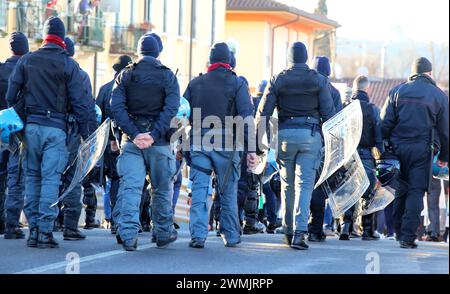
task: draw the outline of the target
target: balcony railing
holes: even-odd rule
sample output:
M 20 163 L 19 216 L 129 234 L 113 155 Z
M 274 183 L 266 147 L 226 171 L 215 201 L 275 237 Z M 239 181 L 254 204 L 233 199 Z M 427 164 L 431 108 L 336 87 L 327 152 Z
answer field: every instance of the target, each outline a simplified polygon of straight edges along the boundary
M 82 21 L 78 23 L 78 32 L 77 43 L 81 46 L 85 47 L 89 47 L 95 50 L 103 50 L 104 46 L 104 36 L 105 22 L 103 18 L 88 16 L 90 17 L 84 17 Z
M 94 50 L 96 51 L 103 50 L 104 46 L 104 34 L 105 22 L 102 17 L 96 17 L 89 15 L 83 15 L 68 13 L 65 11 L 59 11 L 45 7 L 40 1 L 34 1 L 28 2 L 22 1 L 17 3 L 16 10 L 16 26 L 15 30 L 24 32 L 30 40 L 33 40 L 38 43 L 42 41 L 43 23 L 51 16 L 60 16 L 65 23 L 67 34 L 73 37 L 77 45 L 84 47 L 84 50 Z
M 117 26 L 112 27 L 112 31 L 111 42 L 110 53 L 115 54 L 135 54 L 139 38 L 150 30 L 152 26 L 145 24 L 142 25 Z

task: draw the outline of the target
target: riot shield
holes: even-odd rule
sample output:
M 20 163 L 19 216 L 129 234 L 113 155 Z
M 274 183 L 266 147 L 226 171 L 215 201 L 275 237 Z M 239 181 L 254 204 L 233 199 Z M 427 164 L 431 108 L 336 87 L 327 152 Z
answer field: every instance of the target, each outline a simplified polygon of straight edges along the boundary
M 76 164 L 76 169 L 72 180 L 69 186 L 64 190 L 62 195 L 58 199 L 51 207 L 54 207 L 68 195 L 76 185 L 82 181 L 96 165 L 99 160 L 101 159 L 109 141 L 110 123 L 109 117 L 91 136 L 80 145 L 76 159 L 76 162 L 73 163 Z
M 395 197 L 393 193 L 386 188 L 382 187 L 380 183 L 378 182 L 377 184 L 376 191 L 374 196 L 366 206 L 362 212 L 362 215 L 368 215 L 385 209 L 388 205 L 394 201 Z
M 342 214 L 356 203 L 358 202 L 361 197 L 369 187 L 370 182 L 358 153 L 354 152 L 353 157 L 341 167 L 329 178 L 321 185 L 328 197 L 328 200 L 334 217 L 338 218 Z
M 349 105 L 331 119 L 324 123 L 322 128 L 325 145 L 324 160 L 321 174 L 314 188 L 316 188 L 336 172 L 340 168 L 351 159 L 356 151 L 359 144 L 362 133 L 363 123 L 363 117 L 361 107 L 359 100 L 356 100 Z

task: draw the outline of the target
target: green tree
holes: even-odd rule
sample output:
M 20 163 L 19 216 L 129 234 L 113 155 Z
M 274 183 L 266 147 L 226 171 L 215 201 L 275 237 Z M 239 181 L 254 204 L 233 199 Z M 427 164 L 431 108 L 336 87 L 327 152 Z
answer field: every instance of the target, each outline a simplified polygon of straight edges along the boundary
M 314 13 L 319 15 L 326 16 L 328 15 L 328 9 L 327 5 L 326 0 L 319 0 L 317 7 L 314 12 Z

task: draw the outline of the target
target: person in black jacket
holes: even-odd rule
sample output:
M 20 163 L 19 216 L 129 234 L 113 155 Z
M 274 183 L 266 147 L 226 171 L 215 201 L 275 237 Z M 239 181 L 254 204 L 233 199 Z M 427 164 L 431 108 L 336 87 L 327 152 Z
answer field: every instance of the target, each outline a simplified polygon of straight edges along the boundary
M 273 113 L 277 107 L 279 120 L 278 147 L 278 162 L 280 166 L 280 175 L 282 179 L 283 223 L 286 243 L 294 249 L 303 250 L 310 248 L 306 239 L 308 231 L 308 221 L 310 214 L 310 206 L 316 173 L 321 160 L 322 138 L 320 134 L 320 125 L 335 114 L 335 110 L 330 92 L 329 82 L 326 77 L 309 68 L 307 64 L 308 56 L 306 46 L 300 42 L 296 42 L 289 49 L 289 61 L 293 66 L 273 78 L 271 82 L 268 95 L 261 102 L 258 112 L 257 121 L 260 125 L 265 119 L 266 128 Z
M 213 171 L 217 178 L 217 190 L 220 196 L 220 226 L 219 230 L 226 247 L 234 247 L 241 243 L 237 199 L 238 181 L 240 177 L 240 163 L 241 159 L 240 152 L 233 146 L 234 151 L 229 151 L 232 146 L 204 146 L 203 141 L 204 136 L 213 132 L 222 138 L 222 142 L 227 142 L 226 138 L 236 138 L 236 133 L 231 130 L 225 128 L 227 116 L 233 118 L 240 117 L 244 119 L 253 118 L 254 110 L 247 84 L 231 70 L 231 53 L 226 43 L 217 43 L 212 47 L 210 55 L 210 65 L 207 73 L 196 78 L 190 82 L 183 96 L 189 101 L 191 106 L 194 111 L 191 115 L 191 123 L 197 124 L 196 109 L 201 111 L 202 128 L 192 128 L 198 132 L 193 132 L 193 145 L 190 155 L 191 160 L 192 200 L 190 211 L 190 225 L 191 241 L 189 246 L 193 248 L 204 248 L 208 232 L 208 212 L 206 204 L 211 175 Z M 247 150 L 247 162 L 250 169 L 257 160 L 255 152 L 251 150 Z M 220 130 L 213 122 L 210 127 L 205 127 L 205 120 L 209 117 L 213 117 L 220 121 L 222 126 Z M 244 139 L 248 143 L 248 138 L 254 130 L 250 129 L 245 132 Z M 196 138 L 202 139 L 198 145 Z
M 7 150 L 0 152 L 0 234 L 5 233 L 4 239 L 21 239 L 25 238 L 25 234 L 18 228 L 20 215 L 23 209 L 24 201 L 24 180 L 19 171 L 19 150 L 13 153 Z M 15 32 L 10 35 L 10 49 L 12 56 L 6 60 L 4 64 L 0 64 L 0 110 L 6 109 L 8 104 L 5 98 L 8 87 L 8 81 L 17 63 L 22 56 L 28 53 L 29 49 L 28 40 L 24 34 L 20 32 Z M 9 193 L 6 196 L 6 187 Z
M 365 170 L 370 182 L 370 185 L 362 197 L 364 202 L 370 201 L 373 196 L 374 191 L 377 182 L 375 161 L 372 150 L 373 148 L 377 148 L 381 154 L 384 150 L 381 129 L 380 111 L 375 105 L 371 103 L 367 92 L 370 84 L 368 78 L 364 76 L 359 76 L 354 80 L 353 89 L 352 101 L 356 100 L 360 100 L 363 116 L 363 125 L 362 136 L 357 150 L 363 164 Z M 362 223 L 363 229 L 362 240 L 368 241 L 380 239 L 374 232 L 373 224 L 374 214 L 362 216 Z M 345 212 L 341 229 L 340 240 L 349 240 L 354 217 L 355 205 Z
M 112 133 L 110 139 L 110 143 L 105 150 L 104 161 L 105 175 L 109 178 L 111 182 L 109 194 L 110 195 L 111 211 L 112 211 L 110 220 L 111 224 L 111 231 L 114 235 L 117 231 L 118 217 L 119 213 L 116 208 L 116 204 L 120 178 L 117 171 L 117 159 L 120 153 L 117 142 Z M 123 55 L 116 59 L 113 65 L 113 69 L 115 73 L 114 79 L 101 87 L 95 103 L 100 107 L 102 114 L 102 123 L 108 118 L 111 118 L 111 96 L 115 80 L 121 71 L 127 67 L 132 61 L 131 56 Z
M 394 88 L 390 93 L 382 113 L 382 130 L 383 138 L 390 141 L 394 151 L 401 163 L 401 179 L 407 183 L 407 188 L 397 189 L 393 213 L 397 238 L 402 248 L 417 248 L 415 241 L 417 237 L 416 232 L 420 222 L 420 215 L 423 208 L 423 200 L 424 194 L 429 188 L 431 179 L 430 170 L 435 151 L 432 147 L 436 138 L 439 138 L 440 146 L 440 151 L 437 164 L 444 167 L 448 164 L 449 152 L 449 104 L 448 98 L 437 86 L 431 77 L 432 65 L 428 59 L 420 58 L 414 61 L 412 68 L 412 74 L 406 83 Z
M 324 218 L 325 214 L 326 200 L 327 196 L 324 191 L 322 186 L 320 186 L 313 191 L 310 210 L 311 210 L 311 221 L 309 225 L 309 235 L 308 240 L 311 242 L 321 242 L 325 240 L 326 236 L 323 231 Z M 328 79 L 331 73 L 331 68 L 329 60 L 327 57 L 316 57 L 314 65 L 314 69 L 319 73 Z M 330 88 L 330 91 L 336 113 L 341 111 L 343 108 L 340 92 L 332 85 L 329 80 L 328 84 Z
M 25 152 L 24 165 L 26 193 L 24 210 L 30 227 L 30 235 L 27 243 L 28 247 L 49 248 L 54 248 L 59 246 L 52 233 L 58 209 L 51 206 L 58 198 L 62 173 L 67 165 L 68 153 L 66 144 L 67 130 L 67 120 L 70 107 L 79 128 L 79 133 L 85 140 L 94 130 L 90 129 L 89 110 L 89 102 L 85 99 L 79 65 L 66 53 L 64 40 L 65 34 L 65 25 L 58 17 L 50 17 L 44 24 L 45 39 L 42 47 L 38 50 L 21 57 L 9 81 L 8 91 L 6 97 L 8 104 L 12 106 L 24 101 L 24 112 L 26 117 L 25 130 Z M 17 95 L 22 91 L 23 95 Z
M 178 82 L 175 75 L 157 59 L 160 53 L 160 48 L 155 38 L 147 34 L 140 38 L 138 45 L 139 60 L 134 64 L 129 66 L 118 75 L 112 95 L 111 108 L 112 117 L 123 132 L 122 141 L 122 151 L 118 161 L 118 173 L 121 178 L 117 205 L 120 213 L 117 240 L 123 243 L 124 249 L 128 251 L 136 251 L 138 232 L 140 228 L 139 211 L 144 182 L 146 175 L 150 170 L 150 182 L 154 190 L 152 206 L 152 219 L 155 226 L 156 244 L 159 248 L 165 248 L 177 239 L 177 233 L 173 226 L 172 196 L 173 186 L 172 180 L 176 171 L 175 156 L 171 149 L 166 135 L 170 128 L 171 120 L 176 116 L 180 103 L 180 94 Z

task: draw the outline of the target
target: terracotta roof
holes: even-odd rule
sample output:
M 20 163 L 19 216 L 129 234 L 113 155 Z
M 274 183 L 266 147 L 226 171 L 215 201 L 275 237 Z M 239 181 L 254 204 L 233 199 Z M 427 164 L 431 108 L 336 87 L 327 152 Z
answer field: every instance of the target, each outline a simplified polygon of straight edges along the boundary
M 403 79 L 379 79 L 371 78 L 370 81 L 370 86 L 368 92 L 371 102 L 381 109 L 383 107 L 391 89 L 406 81 Z M 353 78 L 345 78 L 343 79 L 339 79 L 332 82 L 339 83 L 347 83 L 348 87 L 352 87 L 353 82 Z
M 227 0 L 227 10 L 232 11 L 271 11 L 286 12 L 290 13 L 313 20 L 318 22 L 332 26 L 336 28 L 340 26 L 339 23 L 326 17 L 319 15 L 307 12 L 291 6 L 289 6 L 273 0 Z

